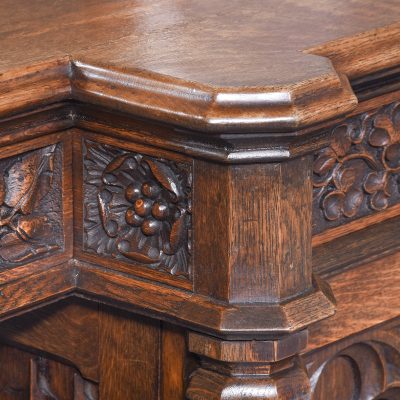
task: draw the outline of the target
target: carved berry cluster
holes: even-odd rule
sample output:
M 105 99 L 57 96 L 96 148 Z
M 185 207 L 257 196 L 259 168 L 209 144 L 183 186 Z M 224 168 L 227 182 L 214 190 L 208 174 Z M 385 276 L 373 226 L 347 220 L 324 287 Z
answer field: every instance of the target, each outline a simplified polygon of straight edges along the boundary
M 100 254 L 108 254 L 117 258 L 124 258 L 153 268 L 167 270 L 173 274 L 189 275 L 190 263 L 191 181 L 191 171 L 188 165 L 125 151 L 114 147 L 87 141 L 85 167 L 87 175 L 85 180 L 87 205 L 84 227 L 86 234 L 86 246 L 88 250 L 93 250 Z
M 377 211 L 385 209 L 394 202 L 400 200 L 399 184 L 400 162 L 400 103 L 394 103 L 375 112 L 368 112 L 349 120 L 344 124 L 334 128 L 332 132 L 332 140 L 330 146 L 322 150 L 316 155 L 314 163 L 314 198 L 325 219 L 329 221 L 339 221 L 342 217 L 353 218 L 367 214 L 368 210 Z
M 174 205 L 163 200 L 161 195 L 162 189 L 155 181 L 149 181 L 142 184 L 138 182 L 134 182 L 128 185 L 125 192 L 126 199 L 133 205 L 126 210 L 126 221 L 132 226 L 141 228 L 142 233 L 148 236 L 151 236 L 159 233 L 162 228 L 162 223 L 172 215 L 176 220 L 179 216 L 179 211 Z

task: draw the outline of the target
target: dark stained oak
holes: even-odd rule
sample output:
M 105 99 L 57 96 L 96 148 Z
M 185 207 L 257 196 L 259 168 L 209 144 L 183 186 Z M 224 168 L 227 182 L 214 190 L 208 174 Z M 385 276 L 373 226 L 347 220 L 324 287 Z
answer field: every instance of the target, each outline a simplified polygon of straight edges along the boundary
M 124 0 L 2 1 L 0 13 L 0 400 L 399 400 L 400 396 L 400 45 L 400 5 L 399 1 L 345 0 L 254 0 L 244 1 Z
M 0 350 L 0 359 L 3 366 L 7 364 L 8 368 L 2 368 L 0 374 L 0 385 L 1 383 L 0 395 L 2 400 L 45 400 L 52 399 L 75 400 L 98 400 L 98 389 L 96 383 L 85 380 L 73 367 L 51 359 L 33 354 L 26 351 L 5 345 L 1 345 Z
M 118 2 L 107 1 L 61 2 L 49 8 L 44 3 L 8 2 L 1 7 L 4 20 L 0 33 L 3 39 L 0 86 L 8 93 L 14 79 L 18 85 L 12 91 L 0 99 L 0 109 L 3 114 L 27 107 L 31 103 L 42 104 L 72 97 L 187 126 L 210 130 L 288 130 L 341 115 L 355 107 L 356 99 L 342 73 L 350 77 L 368 74 L 396 65 L 399 28 L 395 23 L 400 11 L 396 1 L 382 3 L 359 1 L 333 3 L 313 1 L 298 5 L 292 1 L 277 2 L 252 0 L 244 4 L 236 2 L 206 2 L 160 1 L 156 3 L 124 1 Z M 354 62 L 352 55 L 355 49 L 362 49 L 357 72 L 353 73 L 350 67 Z M 338 46 L 343 54 L 334 58 L 335 70 L 326 58 L 307 53 L 329 55 L 337 53 Z M 21 94 L 29 88 L 30 97 Z M 237 29 L 238 20 L 245 29 Z M 49 86 L 41 84 L 43 80 L 51 82 Z M 108 86 L 105 81 L 114 81 Z M 40 24 L 46 20 L 45 28 Z
M 399 373 L 400 368 L 399 337 L 399 320 L 397 319 L 372 328 L 304 355 L 304 364 L 310 377 L 311 385 L 310 396 L 311 400 L 321 400 L 326 398 L 328 393 L 331 398 L 347 400 L 368 398 L 380 400 L 397 400 L 400 394 Z
M 310 336 L 308 348 L 313 349 L 341 339 L 399 316 L 398 286 L 399 252 L 390 255 L 333 276 L 328 279 L 337 302 L 337 308 L 336 315 L 329 319 L 320 322 L 310 327 Z

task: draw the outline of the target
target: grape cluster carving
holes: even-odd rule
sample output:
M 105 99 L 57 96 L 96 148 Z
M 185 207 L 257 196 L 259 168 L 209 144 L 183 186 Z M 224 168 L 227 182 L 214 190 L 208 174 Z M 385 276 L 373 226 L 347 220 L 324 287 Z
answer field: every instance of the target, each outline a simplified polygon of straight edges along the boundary
M 314 200 L 317 204 L 316 208 L 321 212 L 325 220 L 332 222 L 362 216 L 371 212 L 383 210 L 395 202 L 400 200 L 399 183 L 400 163 L 400 103 L 395 103 L 374 112 L 368 112 L 347 121 L 343 124 L 334 128 L 332 132 L 332 138 L 330 146 L 322 150 L 315 156 L 314 165 Z M 316 212 L 314 218 L 318 220 L 320 213 Z
M 107 145 L 86 141 L 85 172 L 85 219 L 84 224 L 86 249 L 97 253 L 131 261 L 159 270 L 165 270 L 175 275 L 189 276 L 190 270 L 191 175 L 190 165 L 185 164 L 126 151 Z

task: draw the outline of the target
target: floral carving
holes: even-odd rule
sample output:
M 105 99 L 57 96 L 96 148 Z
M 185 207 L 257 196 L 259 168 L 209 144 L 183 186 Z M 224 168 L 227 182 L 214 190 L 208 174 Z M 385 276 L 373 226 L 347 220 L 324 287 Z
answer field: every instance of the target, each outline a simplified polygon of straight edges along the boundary
M 85 154 L 84 158 L 85 174 L 84 180 L 85 190 L 84 247 L 88 251 L 144 265 L 154 269 L 167 271 L 175 275 L 188 276 L 190 272 L 190 233 L 191 211 L 191 169 L 189 165 L 129 152 L 107 145 L 86 141 L 84 146 Z
M 62 226 L 60 222 L 61 208 L 61 152 L 57 145 L 50 146 L 0 161 L 0 266 L 5 267 L 28 261 L 42 255 L 61 249 L 63 245 Z
M 374 112 L 368 112 L 348 120 L 343 124 L 334 128 L 332 134 L 332 141 L 329 147 L 323 149 L 315 156 L 314 165 L 314 230 L 318 232 L 329 226 L 334 226 L 342 223 L 349 219 L 354 219 L 368 214 L 375 211 L 383 210 L 400 200 L 399 180 L 400 166 L 400 103 L 395 103 L 384 107 Z

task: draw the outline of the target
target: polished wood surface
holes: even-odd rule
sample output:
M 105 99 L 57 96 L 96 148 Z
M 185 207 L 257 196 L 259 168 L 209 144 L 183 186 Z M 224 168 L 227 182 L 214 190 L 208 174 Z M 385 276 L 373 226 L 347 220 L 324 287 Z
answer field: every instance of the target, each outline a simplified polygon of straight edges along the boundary
M 33 3 L 28 1 L 3 1 L 1 36 L 7 46 L 2 46 L 1 72 L 5 72 L 53 58 L 68 56 L 88 64 L 113 67 L 123 71 L 138 69 L 201 84 L 225 87 L 248 86 L 282 86 L 328 75 L 332 70 L 328 63 L 321 58 L 300 54 L 306 49 L 317 46 L 332 47 L 326 43 L 374 30 L 397 22 L 400 11 L 398 1 L 375 2 L 358 0 L 336 2 L 308 0 L 300 4 L 290 0 L 277 2 L 273 0 L 240 2 L 236 1 L 205 2 L 162 0 L 150 3 L 143 1 L 58 1 L 50 5 L 44 0 Z M 346 44 L 355 46 L 362 38 L 347 39 Z M 392 35 L 397 33 L 395 24 L 388 33 Z M 341 45 L 339 50 L 351 52 L 349 48 Z M 377 31 L 374 36 L 383 36 L 384 32 Z M 237 29 L 238 22 L 244 29 Z
M 400 11 L 396 1 L 382 3 L 359 1 L 328 2 L 310 1 L 298 5 L 294 2 L 252 1 L 245 4 L 234 2 L 190 2 L 168 1 L 153 2 L 109 1 L 58 2 L 48 8 L 45 3 L 20 2 L 2 5 L 2 52 L 0 88 L 8 94 L 0 99 L 1 115 L 27 108 L 33 104 L 49 103 L 72 97 L 92 103 L 105 105 L 139 115 L 207 131 L 289 130 L 342 115 L 355 107 L 357 101 L 346 79 L 363 76 L 398 65 L 399 26 L 395 23 Z M 351 68 L 355 49 L 359 55 L 356 73 Z M 329 60 L 332 53 L 335 69 Z M 243 28 L 237 30 L 238 20 Z M 335 56 L 340 48 L 340 58 Z
M 398 1 L 374 2 L 369 0 L 249 1 L 82 1 L 3 1 L 0 11 L 0 281 L 0 400 L 368 400 L 398 400 L 400 393 L 399 268 L 400 230 L 400 9 Z
M 400 397 L 399 376 L 400 365 L 399 360 L 399 320 L 397 319 L 372 328 L 307 354 L 304 358 L 305 366 L 310 377 L 311 385 L 311 400 L 321 400 L 327 398 L 346 400 L 368 398 L 382 400 L 396 400 Z
M 3 367 L 0 371 L 0 398 L 9 400 L 2 393 L 8 393 L 11 399 L 48 399 L 43 395 L 52 393 L 55 399 L 78 400 L 82 398 L 88 400 L 103 399 L 127 399 L 131 398 L 177 400 L 183 398 L 184 382 L 190 371 L 190 366 L 187 362 L 187 355 L 184 332 L 179 328 L 161 324 L 157 321 L 141 317 L 135 317 L 122 311 L 75 299 L 71 299 L 45 307 L 31 314 L 16 318 L 1 325 L 0 334 L 3 344 L 0 351 L 0 358 L 6 366 L 14 356 L 12 364 L 19 368 L 7 371 Z

